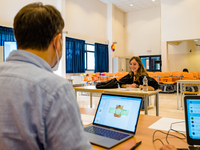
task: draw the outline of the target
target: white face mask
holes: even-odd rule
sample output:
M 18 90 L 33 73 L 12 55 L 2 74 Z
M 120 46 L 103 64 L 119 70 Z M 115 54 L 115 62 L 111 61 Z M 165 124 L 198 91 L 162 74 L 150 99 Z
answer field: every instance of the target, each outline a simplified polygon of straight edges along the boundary
M 57 62 L 56 63 L 52 69 L 52 71 L 57 71 L 59 66 L 60 61 L 59 58 L 58 53 L 56 48 L 56 50 Z M 60 40 L 60 44 L 62 48 L 61 42 Z M 54 44 L 55 46 L 55 41 Z
M 56 64 L 52 69 L 52 71 L 57 71 L 59 66 L 60 61 L 59 58 L 58 53 L 56 48 L 57 61 Z

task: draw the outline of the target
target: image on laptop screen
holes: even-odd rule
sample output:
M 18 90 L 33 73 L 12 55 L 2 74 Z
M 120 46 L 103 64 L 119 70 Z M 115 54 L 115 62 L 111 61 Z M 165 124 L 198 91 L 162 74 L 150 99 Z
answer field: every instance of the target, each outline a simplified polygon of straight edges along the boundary
M 103 94 L 101 98 L 101 100 L 97 109 L 96 116 L 94 119 L 94 124 L 102 125 L 120 129 L 123 129 L 128 131 L 135 132 L 136 126 L 137 126 L 138 116 L 140 112 L 140 108 L 142 99 L 140 98 L 124 96 L 114 95 L 109 95 Z
M 11 52 L 17 50 L 17 42 L 4 41 L 4 63 Z
M 185 102 L 186 108 L 185 106 L 186 111 L 185 112 L 186 120 L 186 124 L 187 138 L 188 144 L 193 145 L 195 145 L 200 142 L 200 96 L 186 96 L 185 98 Z

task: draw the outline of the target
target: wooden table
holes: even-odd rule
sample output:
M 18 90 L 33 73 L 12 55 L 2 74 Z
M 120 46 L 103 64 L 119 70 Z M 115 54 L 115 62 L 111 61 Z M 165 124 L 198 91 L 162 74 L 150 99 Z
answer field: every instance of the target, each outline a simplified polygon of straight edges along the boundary
M 73 84 L 73 79 L 67 79 L 71 84 L 72 86 Z
M 156 129 L 149 129 L 148 127 L 160 119 L 161 117 L 156 116 L 142 115 L 142 113 L 139 117 L 139 120 L 136 132 L 136 135 L 130 139 L 112 148 L 111 150 L 128 150 L 134 146 L 137 142 L 142 141 L 142 143 L 138 148 L 137 146 L 137 150 L 160 150 L 158 149 L 162 146 L 161 142 L 158 141 L 152 142 L 152 137 L 155 130 Z M 168 139 L 169 143 L 177 147 L 178 148 L 187 148 L 188 144 L 187 144 L 186 140 L 182 140 L 169 136 Z M 85 114 L 94 115 L 96 110 L 97 109 L 89 108 L 80 108 L 81 112 L 81 114 Z M 167 144 L 165 139 L 166 137 L 165 135 L 160 133 L 156 133 L 155 136 L 155 138 L 159 138 L 165 143 L 163 144 Z M 92 145 L 94 150 L 104 150 L 104 148 L 94 145 Z M 180 136 L 180 135 L 176 133 L 171 133 L 178 136 Z
M 96 89 L 96 87 L 94 86 L 86 86 L 82 87 L 74 87 L 76 96 L 77 98 L 77 92 L 89 92 L 90 94 L 90 108 L 92 108 L 92 93 L 108 93 L 122 95 L 130 95 L 138 97 L 142 97 L 144 99 L 145 105 L 144 103 L 145 110 L 145 114 L 148 115 L 148 100 L 149 96 L 154 95 L 155 95 L 156 114 L 156 116 L 159 116 L 159 92 L 162 90 L 157 90 L 153 91 L 143 92 L 142 90 L 138 91 L 126 91 L 122 89 L 124 88 L 120 88 L 123 90 L 119 90 L 118 88 L 108 89 Z
M 182 91 L 183 93 L 182 89 L 182 85 L 185 84 L 198 84 L 199 86 L 198 90 L 199 88 L 199 94 L 200 92 L 200 80 L 177 80 L 177 111 L 179 108 L 179 83 L 180 85 L 180 91 L 181 103 L 181 107 L 183 102 L 182 99 Z

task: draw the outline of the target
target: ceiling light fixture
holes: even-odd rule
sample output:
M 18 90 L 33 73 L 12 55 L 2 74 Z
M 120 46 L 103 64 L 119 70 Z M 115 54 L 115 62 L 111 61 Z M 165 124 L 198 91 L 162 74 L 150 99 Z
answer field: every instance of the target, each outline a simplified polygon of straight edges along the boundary
M 133 6 L 133 4 L 130 4 L 130 6 Z
M 156 0 L 151 0 L 154 2 Z

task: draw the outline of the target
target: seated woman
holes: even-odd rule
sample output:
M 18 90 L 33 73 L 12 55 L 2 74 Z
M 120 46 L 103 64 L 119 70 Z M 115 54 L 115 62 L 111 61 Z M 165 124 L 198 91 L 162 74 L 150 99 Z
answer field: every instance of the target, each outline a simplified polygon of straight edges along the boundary
M 132 57 L 129 62 L 129 66 L 131 71 L 130 72 L 130 73 L 120 79 L 119 82 L 120 86 L 126 88 L 126 87 L 131 88 L 143 88 L 143 80 L 144 76 L 146 76 L 148 80 L 148 89 L 149 91 L 153 91 L 157 89 L 158 89 L 159 86 L 157 81 L 153 78 L 149 77 L 149 76 L 144 67 L 140 58 L 138 57 Z M 142 109 L 144 108 L 144 104 L 143 102 Z
M 148 89 L 149 91 L 153 91 L 157 89 L 158 89 L 159 86 L 157 81 L 153 78 L 149 77 L 149 76 L 145 69 L 144 68 L 144 67 L 140 58 L 135 56 L 131 58 L 129 62 L 129 66 L 131 71 L 130 72 L 130 73 L 120 79 L 119 82 L 121 87 L 128 87 L 139 88 L 143 88 L 143 80 L 144 76 L 146 76 L 148 80 Z

